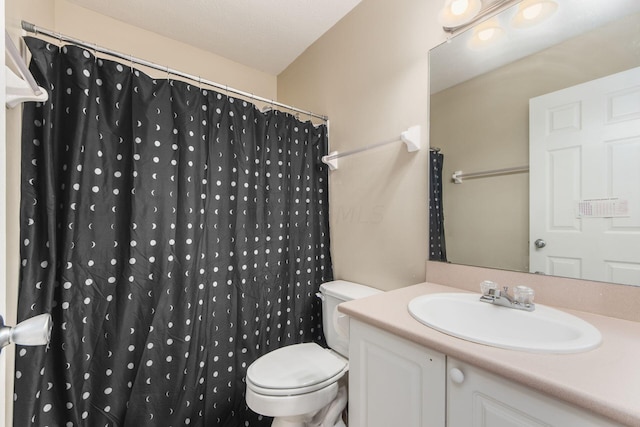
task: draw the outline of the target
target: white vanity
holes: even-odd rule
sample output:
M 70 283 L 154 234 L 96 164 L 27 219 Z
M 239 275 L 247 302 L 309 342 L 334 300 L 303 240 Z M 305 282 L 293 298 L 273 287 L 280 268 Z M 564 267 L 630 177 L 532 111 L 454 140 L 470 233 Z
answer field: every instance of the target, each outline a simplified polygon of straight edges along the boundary
M 420 323 L 409 314 L 408 304 L 415 297 L 431 293 L 458 292 L 462 290 L 430 283 L 425 283 L 400 289 L 359 301 L 345 303 L 339 309 L 350 316 L 350 394 L 349 413 L 350 425 L 356 427 L 420 426 L 425 427 L 513 426 L 604 427 L 640 425 L 640 369 L 637 364 L 637 357 L 640 353 L 640 323 L 574 311 L 568 311 L 594 325 L 602 334 L 602 344 L 595 349 L 571 354 L 544 354 L 498 348 L 475 343 L 445 334 Z

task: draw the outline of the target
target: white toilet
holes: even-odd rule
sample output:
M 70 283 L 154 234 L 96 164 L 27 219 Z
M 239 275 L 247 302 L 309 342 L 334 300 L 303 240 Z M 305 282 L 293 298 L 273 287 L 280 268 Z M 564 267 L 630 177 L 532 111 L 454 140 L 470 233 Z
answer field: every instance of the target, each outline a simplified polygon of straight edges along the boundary
M 382 291 L 359 284 L 339 280 L 322 284 L 318 295 L 322 301 L 323 328 L 327 343 L 331 349 L 326 349 L 314 343 L 297 344 L 283 347 L 265 354 L 250 365 L 247 371 L 246 382 L 246 402 L 254 412 L 274 418 L 272 427 L 309 427 L 313 426 L 332 427 L 345 426 L 340 416 L 347 403 L 347 391 L 345 386 L 337 384 L 348 370 L 348 317 L 338 312 L 337 307 L 340 303 L 373 295 Z

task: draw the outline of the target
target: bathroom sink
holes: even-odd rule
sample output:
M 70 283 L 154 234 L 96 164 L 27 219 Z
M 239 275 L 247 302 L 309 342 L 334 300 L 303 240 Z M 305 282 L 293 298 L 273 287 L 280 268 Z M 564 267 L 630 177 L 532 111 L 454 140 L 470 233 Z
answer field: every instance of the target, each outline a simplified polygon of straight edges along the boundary
M 411 315 L 420 322 L 439 331 L 465 340 L 496 347 L 539 353 L 576 353 L 596 348 L 601 343 L 601 334 L 595 327 L 580 318 L 546 306 L 537 305 L 534 311 L 528 312 L 481 302 L 479 294 L 453 293 L 437 293 L 417 297 L 410 301 L 408 308 Z

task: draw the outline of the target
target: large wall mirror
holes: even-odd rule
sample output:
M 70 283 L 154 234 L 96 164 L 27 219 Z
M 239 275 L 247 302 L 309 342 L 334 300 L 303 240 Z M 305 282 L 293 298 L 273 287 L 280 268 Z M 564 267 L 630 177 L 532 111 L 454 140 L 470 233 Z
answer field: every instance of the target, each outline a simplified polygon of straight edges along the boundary
M 442 203 L 446 262 L 640 286 L 640 0 L 555 0 L 557 8 L 549 18 L 532 26 L 518 25 L 516 15 L 524 3 L 515 5 L 455 36 L 430 52 L 430 147 L 437 148 L 442 156 L 442 195 L 431 196 Z M 438 245 L 438 235 L 431 234 L 431 245 Z M 437 215 L 432 215 L 432 231 L 443 225 L 433 223 Z

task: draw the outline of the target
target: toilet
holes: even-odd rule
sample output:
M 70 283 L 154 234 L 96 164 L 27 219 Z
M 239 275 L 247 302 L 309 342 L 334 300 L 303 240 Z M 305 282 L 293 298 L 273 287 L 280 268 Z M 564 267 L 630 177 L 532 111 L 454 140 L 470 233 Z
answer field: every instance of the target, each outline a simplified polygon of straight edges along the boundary
M 338 312 L 337 307 L 340 303 L 373 295 L 382 292 L 374 288 L 350 282 L 338 280 L 321 284 L 318 296 L 322 301 L 323 326 L 325 337 L 330 349 L 326 349 L 315 343 L 305 343 L 286 346 L 267 353 L 259 358 L 248 367 L 246 378 L 246 403 L 254 412 L 267 416 L 274 417 L 272 427 L 339 427 L 344 426 L 341 415 L 347 403 L 347 389 L 341 380 L 348 371 L 348 317 Z

